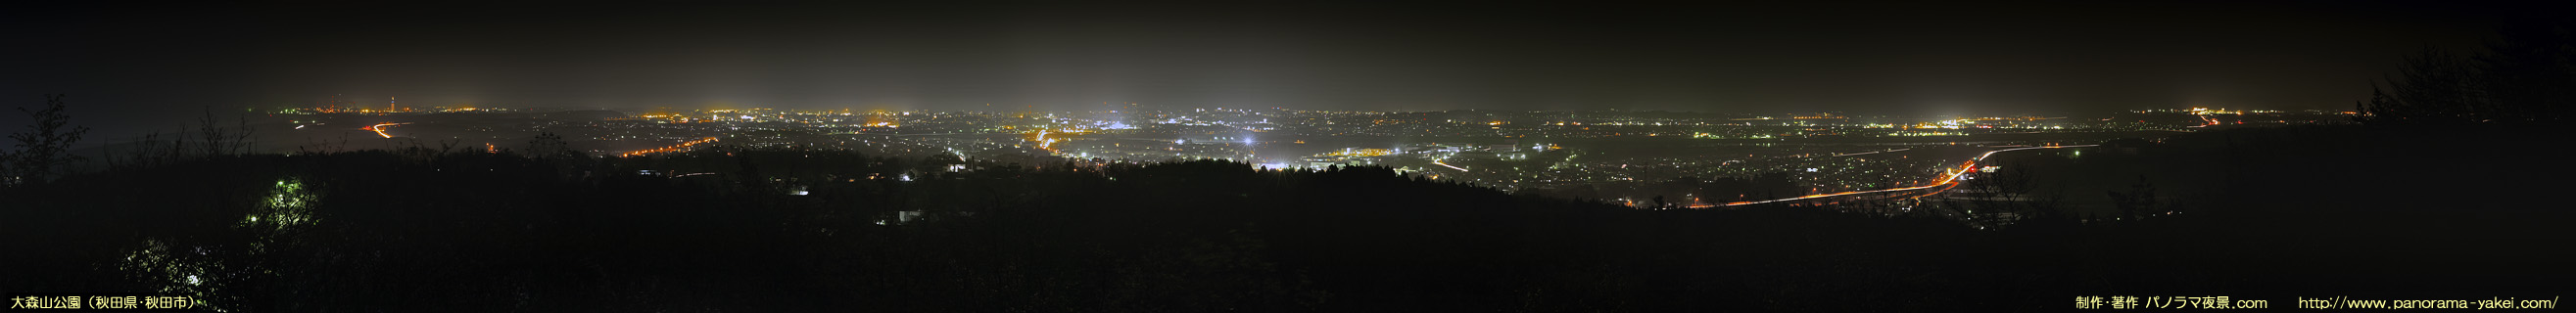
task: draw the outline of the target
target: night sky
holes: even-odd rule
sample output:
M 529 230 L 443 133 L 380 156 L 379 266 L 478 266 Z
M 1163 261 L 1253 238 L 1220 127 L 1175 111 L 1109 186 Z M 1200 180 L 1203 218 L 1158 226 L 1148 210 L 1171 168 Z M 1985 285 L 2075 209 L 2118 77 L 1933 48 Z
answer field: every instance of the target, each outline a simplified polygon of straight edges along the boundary
M 0 32 L 10 39 L 0 89 L 9 107 L 41 104 L 42 93 L 70 93 L 76 117 L 103 128 L 178 121 L 206 106 L 221 110 L 310 104 L 332 95 L 376 105 L 393 96 L 410 105 L 542 106 L 622 109 L 734 107 L 968 110 L 1011 109 L 1090 110 L 1128 102 L 1167 107 L 1266 107 L 1381 110 L 1500 109 L 1647 109 L 1769 113 L 1826 111 L 1909 114 L 2054 114 L 2194 106 L 2284 109 L 2342 109 L 2367 96 L 2372 80 L 2393 69 L 2401 55 L 2429 46 L 2468 47 L 2510 12 L 2548 12 L 2528 6 L 2333 1 L 2244 4 L 2240 1 L 2095 3 L 2088 1 L 1954 5 L 1851 3 L 1752 5 L 1571 7 L 1539 4 L 1407 6 L 1281 2 L 1246 4 L 1120 4 L 815 6 L 678 2 L 531 6 L 499 2 L 471 6 L 307 3 L 177 7 L 116 3 L 16 4 L 0 11 Z M 13 115 L 0 123 L 13 129 L 24 123 Z

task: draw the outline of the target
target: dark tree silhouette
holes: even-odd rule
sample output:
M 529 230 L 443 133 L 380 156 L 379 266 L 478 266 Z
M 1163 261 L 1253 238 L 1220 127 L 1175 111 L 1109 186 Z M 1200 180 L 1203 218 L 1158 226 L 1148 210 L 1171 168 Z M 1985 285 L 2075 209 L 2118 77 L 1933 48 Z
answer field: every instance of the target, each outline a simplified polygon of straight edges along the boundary
M 2449 125 L 2464 124 L 2492 117 L 2473 114 L 2481 109 L 2492 107 L 2490 99 L 2480 94 L 2474 68 L 2468 60 L 2439 49 L 2429 49 L 2406 57 L 2397 74 L 2388 80 L 2385 87 L 2375 87 L 2372 99 L 2365 104 L 2355 104 L 2362 114 L 2362 122 L 2378 125 Z
M 532 157 L 557 160 L 575 158 L 587 158 L 582 152 L 571 149 L 561 136 L 551 132 L 542 132 L 528 142 L 528 148 L 524 153 Z
M 26 130 L 10 134 L 9 138 L 16 142 L 17 151 L 0 154 L 0 172 L 0 185 L 12 185 L 44 182 L 67 170 L 72 163 L 84 161 L 83 157 L 69 154 L 70 149 L 90 128 L 69 125 L 69 115 L 65 112 L 64 95 L 47 95 L 45 108 L 33 111 L 23 107 L 17 108 L 33 120 Z
M 2135 219 L 2164 212 L 2156 211 L 2159 208 L 2155 193 L 2155 187 L 2142 174 L 2137 182 L 2132 184 L 2128 192 L 2116 191 L 2106 191 L 2123 218 Z
M 2481 51 L 2461 55 L 2433 47 L 2404 58 L 2399 71 L 2374 88 L 2372 99 L 2355 104 L 2362 123 L 2384 126 L 2456 126 L 2474 124 L 2522 125 L 2564 123 L 2567 107 L 2576 105 L 2576 29 L 2566 22 L 2525 22 L 2512 23 L 2501 29 L 2499 37 L 2486 43 Z
M 2476 64 L 2485 81 L 2485 94 L 2499 104 L 2494 113 L 2507 120 L 2550 123 L 2563 122 L 2568 108 L 2576 105 L 2576 24 L 2562 18 L 2552 23 L 2522 21 L 2511 24 L 2500 31 L 2499 38 L 2486 44 L 2486 53 L 2475 57 Z
M 218 120 L 212 113 L 211 108 L 204 108 L 204 113 L 199 120 L 199 135 L 202 141 L 202 145 L 196 148 L 202 153 L 202 157 L 214 157 L 240 154 L 249 152 L 251 148 L 249 139 L 255 130 L 247 126 L 246 118 L 237 117 L 235 128 L 228 129 L 218 124 Z

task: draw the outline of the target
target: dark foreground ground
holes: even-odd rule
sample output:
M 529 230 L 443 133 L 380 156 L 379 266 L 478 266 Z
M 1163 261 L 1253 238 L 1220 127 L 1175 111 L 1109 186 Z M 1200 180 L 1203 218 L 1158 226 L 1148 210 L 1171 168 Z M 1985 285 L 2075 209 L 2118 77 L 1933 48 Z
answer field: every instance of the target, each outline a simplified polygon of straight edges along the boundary
M 380 151 L 326 155 L 218 157 L 149 168 L 122 169 L 0 191 L 0 292 L 165 292 L 200 295 L 231 311 L 1119 311 L 1439 311 L 2064 310 L 2080 296 L 2228 297 L 2294 309 L 2297 297 L 2428 299 L 2548 298 L 2568 295 L 2575 258 L 2562 144 L 2500 130 L 2435 133 L 2310 126 L 2184 134 L 2127 154 L 2025 168 L 2069 175 L 2141 175 L 2170 184 L 2155 212 L 2183 212 L 2105 221 L 2097 214 L 2057 214 L 1990 231 L 1940 217 L 1863 215 L 1816 208 L 1764 208 L 1706 211 L 1638 211 L 1604 204 L 1509 195 L 1478 187 L 1410 179 L 1373 167 L 1321 172 L 1256 172 L 1245 165 L 1219 162 L 1092 168 L 1035 164 L 971 164 L 976 170 L 949 174 L 947 159 L 902 160 L 808 151 L 712 151 L 650 159 L 537 158 L 476 152 Z M 713 173 L 674 178 L 637 174 L 646 168 L 669 174 Z M 2102 190 L 2070 190 L 2070 197 L 2103 197 Z

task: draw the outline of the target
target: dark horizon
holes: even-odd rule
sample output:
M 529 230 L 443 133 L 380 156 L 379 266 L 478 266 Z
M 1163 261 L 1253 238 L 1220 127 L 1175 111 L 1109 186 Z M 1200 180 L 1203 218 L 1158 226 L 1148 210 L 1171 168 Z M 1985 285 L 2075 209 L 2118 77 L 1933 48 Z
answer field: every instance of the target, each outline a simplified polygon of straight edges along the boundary
M 397 97 L 406 106 L 464 105 L 632 110 L 718 108 L 958 110 L 1095 110 L 1135 103 L 1168 108 L 1233 107 L 1387 111 L 1624 109 L 1743 113 L 1842 111 L 1865 114 L 2065 114 L 2199 106 L 2256 109 L 2347 109 L 2405 54 L 2429 47 L 2465 50 L 2493 32 L 2499 18 L 2533 10 L 2519 5 L 2451 6 L 2404 2 L 2323 2 L 2100 4 L 2027 3 L 1948 6 L 1837 4 L 1592 8 L 1521 5 L 1446 7 L 1407 5 L 907 5 L 818 7 L 663 2 L 615 7 L 570 5 L 457 7 L 304 3 L 213 7 L 83 5 L 13 10 L 6 19 L 13 38 L 46 44 L 11 50 L 12 76 L 0 89 L 12 107 L 36 105 L 39 94 L 69 93 L 75 116 L 109 136 L 186 121 L 206 108 L 222 111 L 312 104 L 335 95 L 366 106 Z

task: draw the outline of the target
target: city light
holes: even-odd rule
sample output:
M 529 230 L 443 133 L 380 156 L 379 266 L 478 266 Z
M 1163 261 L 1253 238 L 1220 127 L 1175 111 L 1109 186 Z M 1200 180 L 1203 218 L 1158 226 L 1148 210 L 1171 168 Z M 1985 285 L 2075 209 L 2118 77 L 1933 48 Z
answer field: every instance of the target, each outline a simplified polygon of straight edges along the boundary
M 718 141 L 719 137 L 706 137 L 701 139 L 684 142 L 674 145 L 650 149 L 639 150 L 616 154 L 620 157 L 630 157 L 656 153 L 683 151 L 692 146 Z
M 2036 149 L 2044 149 L 2090 147 L 2095 145 L 2067 145 L 2059 146 L 2047 146 L 2014 148 L 1988 151 L 1966 162 L 1955 168 L 1945 170 L 1940 180 L 1933 183 L 1921 186 L 1875 190 L 1841 192 L 1780 199 L 1756 201 L 1744 201 L 1692 207 L 1699 208 L 1748 205 L 1843 196 L 1871 194 L 1941 188 L 1927 194 L 1914 196 L 1920 197 L 1938 193 L 1956 185 L 1958 180 L 1964 175 L 1975 171 L 1977 163 L 1997 153 L 2003 152 Z
M 615 3 L 334 1 L 324 5 L 222 1 L 155 4 L 30 1 L 0 11 L 14 38 L 10 107 L 0 112 L 0 234 L 0 285 L 15 311 L 858 311 L 1222 312 L 1513 311 L 2143 311 L 2371 308 L 2554 309 L 2576 256 L 2559 247 L 2576 212 L 2555 207 L 2560 154 L 2536 151 L 2559 141 L 2576 88 L 2576 1 L 2092 1 L 1964 3 L 1806 1 L 1419 5 L 1246 1 L 1098 3 L 619 1 Z

